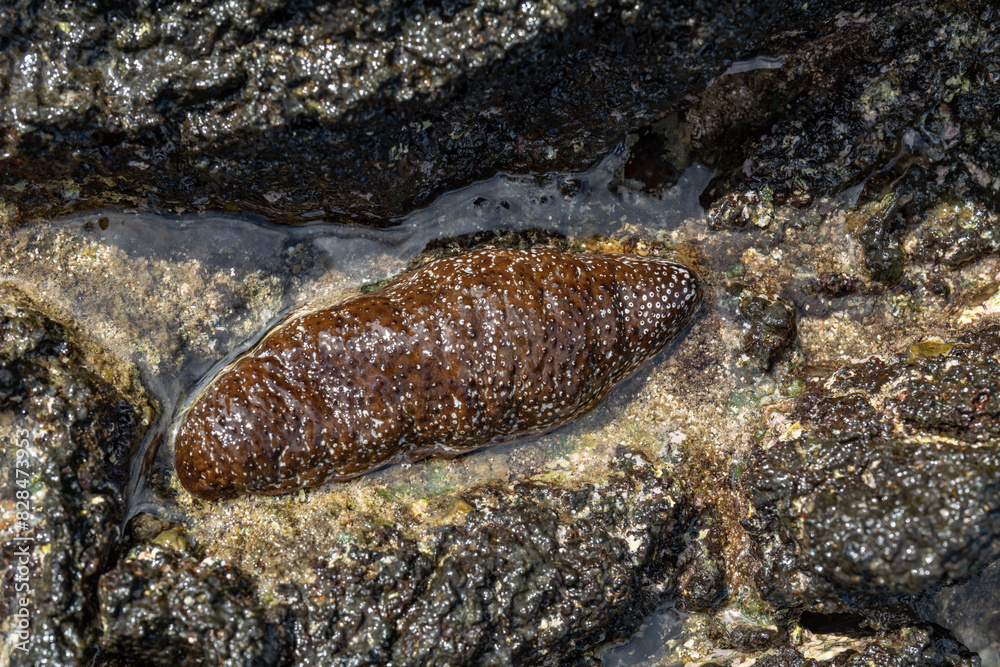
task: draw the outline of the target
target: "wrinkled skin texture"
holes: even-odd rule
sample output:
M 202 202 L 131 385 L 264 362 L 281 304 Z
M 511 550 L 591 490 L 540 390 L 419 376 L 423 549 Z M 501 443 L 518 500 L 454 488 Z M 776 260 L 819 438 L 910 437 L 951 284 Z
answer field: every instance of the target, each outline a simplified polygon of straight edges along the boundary
M 397 283 L 333 308 L 292 319 L 221 376 L 192 407 L 177 435 L 175 450 L 176 469 L 183 486 L 198 497 L 214 499 L 246 493 L 280 494 L 332 480 L 345 480 L 397 460 L 456 455 L 484 445 L 547 432 L 591 410 L 612 387 L 661 349 L 687 321 L 701 300 L 694 276 L 682 265 L 665 260 L 624 255 L 569 254 L 542 249 L 481 251 L 433 262 Z

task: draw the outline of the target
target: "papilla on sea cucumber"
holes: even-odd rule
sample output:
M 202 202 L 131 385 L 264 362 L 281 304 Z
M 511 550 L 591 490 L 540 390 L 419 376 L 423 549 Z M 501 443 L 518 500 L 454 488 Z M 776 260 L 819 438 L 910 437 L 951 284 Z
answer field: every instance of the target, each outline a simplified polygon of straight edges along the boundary
M 209 500 L 245 494 L 281 494 L 335 480 L 343 481 L 393 462 L 436 456 L 451 457 L 486 445 L 549 432 L 591 410 L 612 388 L 660 350 L 690 318 L 701 300 L 696 278 L 686 266 L 666 259 L 529 249 L 525 250 L 482 250 L 434 262 L 381 289 L 331 308 L 290 318 L 211 382 L 186 413 L 175 440 L 175 465 L 181 483 L 192 494 Z

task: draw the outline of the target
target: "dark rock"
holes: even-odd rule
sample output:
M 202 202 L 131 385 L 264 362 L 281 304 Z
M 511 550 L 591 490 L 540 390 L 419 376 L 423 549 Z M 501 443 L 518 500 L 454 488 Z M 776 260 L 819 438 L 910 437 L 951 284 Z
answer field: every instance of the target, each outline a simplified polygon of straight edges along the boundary
M 651 195 L 658 195 L 677 183 L 681 170 L 688 165 L 687 155 L 677 155 L 678 144 L 671 134 L 676 130 L 672 123 L 663 122 L 656 125 L 642 128 L 636 133 L 628 135 L 625 140 L 629 148 L 627 159 L 608 187 L 612 188 L 623 186 Z
M 179 661 L 221 664 L 514 664 L 567 664 L 582 658 L 587 647 L 627 636 L 657 601 L 651 581 L 673 581 L 679 545 L 692 519 L 689 507 L 668 495 L 665 482 L 647 472 L 615 477 L 602 489 L 587 485 L 573 491 L 523 483 L 508 489 L 482 488 L 461 498 L 469 508 L 460 524 L 441 526 L 416 544 L 383 526 L 315 563 L 316 578 L 309 586 L 288 586 L 268 605 L 263 604 L 249 577 L 233 568 L 206 564 L 157 549 L 144 551 L 103 576 L 99 592 L 105 632 L 100 642 L 105 655 L 168 665 Z M 585 512 L 587 518 L 572 518 L 573 511 Z
M 14 397 L 20 386 L 20 382 L 19 378 L 6 368 L 0 367 L 0 406 L 4 406 Z
M 807 24 L 840 8 L 840 2 L 698 2 L 693 4 L 541 2 L 406 3 L 395 0 L 335 5 L 258 0 L 123 3 L 101 0 L 78 6 L 24 0 L 0 8 L 0 124 L 4 135 L 0 189 L 4 202 L 0 215 L 9 221 L 117 202 L 175 210 L 254 210 L 279 220 L 302 221 L 304 212 L 321 211 L 325 219 L 378 224 L 428 202 L 436 194 L 501 171 L 576 171 L 590 166 L 633 129 L 658 120 L 670 102 L 693 90 L 775 25 Z
M 74 665 L 84 662 L 99 631 L 92 614 L 97 604 L 96 588 L 99 575 L 116 561 L 119 553 L 118 527 L 123 515 L 129 457 L 141 433 L 141 409 L 95 374 L 73 330 L 44 315 L 23 294 L 3 293 L 7 300 L 0 305 L 0 365 L 17 378 L 18 391 L 6 395 L 0 405 L 6 426 L 0 430 L 0 473 L 4 482 L 0 496 L 24 514 L 1 533 L 3 608 L 15 619 L 24 597 L 29 603 L 30 631 L 10 654 L 11 665 Z
M 914 627 L 901 628 L 895 631 L 879 633 L 864 650 L 852 656 L 843 664 L 852 666 L 873 665 L 884 665 L 888 667 L 918 666 L 923 667 L 980 667 L 980 658 L 940 629 L 933 626 L 919 625 Z
M 727 594 L 725 582 L 726 566 L 719 528 L 713 527 L 698 527 L 690 533 L 696 539 L 681 553 L 678 565 L 679 571 L 677 575 L 677 597 L 680 607 L 687 611 L 706 611 L 721 603 Z
M 967 202 L 949 201 L 945 199 L 922 216 L 922 220 L 911 233 L 913 249 L 911 253 L 913 260 L 953 268 L 963 267 L 1000 249 L 1000 218 L 982 206 Z
M 720 229 L 727 226 L 740 228 L 748 226 L 768 227 L 773 219 L 773 194 L 770 190 L 765 188 L 762 192 L 752 191 L 746 191 L 730 195 L 708 207 L 708 217 L 713 228 Z
M 997 636 L 996 629 L 1000 623 L 1000 560 L 995 562 L 963 584 L 943 589 L 935 593 L 927 606 L 926 617 L 929 621 L 952 630 L 955 636 L 971 650 L 979 653 L 985 665 L 1000 659 L 1000 640 Z
M 874 172 L 896 165 L 882 176 L 890 181 L 906 170 L 915 156 L 933 168 L 940 167 L 939 178 L 924 178 L 921 186 L 929 202 L 955 187 L 969 187 L 996 202 L 998 183 L 984 172 L 995 162 L 1000 146 L 983 121 L 996 115 L 999 100 L 985 78 L 966 73 L 995 67 L 995 48 L 986 40 L 960 38 L 946 47 L 947 34 L 977 35 L 980 26 L 997 20 L 993 8 L 985 2 L 966 5 L 969 19 L 951 22 L 943 16 L 955 16 L 928 4 L 899 3 L 840 15 L 836 29 L 815 38 L 808 57 L 797 62 L 791 55 L 780 69 L 759 71 L 745 81 L 719 81 L 688 112 L 702 122 L 694 151 L 703 146 L 717 156 L 715 178 L 701 198 L 707 210 L 743 212 L 744 202 L 771 199 L 775 208 L 787 204 L 801 209 L 828 196 L 851 202 L 869 191 L 882 191 Z M 898 265 L 894 252 L 872 264 L 891 275 Z M 770 52 L 787 52 L 787 36 L 777 34 Z M 926 50 L 932 43 L 954 51 L 944 60 Z M 725 100 L 739 100 L 739 111 L 719 113 L 719 105 Z M 890 60 L 902 64 L 890 72 L 882 68 Z M 732 214 L 720 213 L 720 218 L 729 222 Z
M 988 388 L 995 385 L 997 329 L 988 329 L 961 339 L 954 356 L 926 358 L 911 364 L 899 362 L 891 367 L 888 394 L 895 397 L 879 408 L 859 392 L 827 395 L 819 388 L 799 396 L 790 418 L 801 424 L 802 434 L 787 438 L 778 433 L 767 434 L 750 457 L 743 482 L 758 516 L 745 525 L 757 532 L 765 524 L 783 539 L 791 553 L 783 555 L 768 545 L 768 564 L 758 574 L 758 583 L 777 604 L 785 606 L 800 595 L 837 600 L 837 592 L 824 588 L 823 580 L 838 590 L 871 593 L 915 593 L 971 575 L 1000 554 L 1000 456 L 994 447 L 969 447 L 935 436 L 942 432 L 960 433 L 971 442 L 988 435 L 995 426 Z M 807 573 L 808 583 L 793 583 L 796 571 Z
M 897 203 L 893 200 L 883 205 L 869 216 L 860 229 L 857 236 L 864 254 L 866 268 L 874 280 L 891 285 L 897 283 L 902 275 L 905 267 L 905 256 L 900 238 L 900 226 L 896 220 L 897 210 Z
M 783 634 L 782 629 L 774 626 L 765 626 L 743 620 L 730 620 L 719 613 L 712 618 L 708 630 L 708 637 L 720 647 L 728 649 L 759 650 L 773 646 L 781 640 Z
M 769 651 L 754 662 L 755 667 L 816 667 L 819 663 L 814 660 L 804 658 L 800 652 L 790 646 L 783 646 L 776 649 Z
M 778 298 L 770 299 L 761 295 L 747 293 L 742 296 L 739 303 L 739 314 L 750 324 L 742 339 L 742 350 L 750 359 L 749 369 L 753 371 L 765 372 L 769 371 L 780 355 L 793 344 L 797 330 L 794 306 L 789 302 Z
M 891 402 L 904 422 L 917 428 L 948 435 L 972 443 L 995 442 L 1000 435 L 1000 327 L 995 326 L 980 333 L 966 336 L 949 349 L 947 354 L 926 359 L 919 363 L 920 374 L 914 373 L 899 385 L 896 396 Z
M 156 549 L 124 563 L 101 578 L 99 590 L 101 621 L 104 632 L 101 642 L 103 649 L 120 658 L 137 660 L 146 664 L 167 665 L 207 663 L 225 665 L 288 665 L 293 648 L 285 627 L 293 622 L 280 607 L 270 614 L 260 606 L 252 582 L 243 573 L 223 565 L 205 565 Z
M 839 273 L 824 273 L 809 281 L 805 288 L 808 293 L 814 297 L 840 298 L 846 296 L 859 293 L 863 290 L 860 281 L 856 278 Z
M 807 659 L 793 646 L 784 646 L 768 651 L 753 663 L 758 667 L 814 667 L 827 666 L 860 667 L 868 665 L 877 665 L 881 667 L 978 667 L 980 662 L 977 656 L 936 627 L 923 625 L 876 633 L 864 641 L 859 650 L 847 652 L 828 660 Z

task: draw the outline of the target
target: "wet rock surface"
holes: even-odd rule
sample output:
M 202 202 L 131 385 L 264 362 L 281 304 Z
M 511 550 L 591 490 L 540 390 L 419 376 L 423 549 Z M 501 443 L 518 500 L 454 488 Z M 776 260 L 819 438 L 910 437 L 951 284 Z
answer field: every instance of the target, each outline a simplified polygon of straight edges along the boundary
M 1000 555 L 1000 449 L 986 432 L 998 410 L 989 401 L 1000 381 L 997 353 L 1000 329 L 993 327 L 959 338 L 946 354 L 909 361 L 898 358 L 887 363 L 875 358 L 858 365 L 841 368 L 785 406 L 789 413 L 767 413 L 768 430 L 749 458 L 743 480 L 752 510 L 745 524 L 750 530 L 790 541 L 798 564 L 789 570 L 789 557 L 769 551 L 759 584 L 789 606 L 797 594 L 802 605 L 821 604 L 824 596 L 839 601 L 839 593 L 823 592 L 823 585 L 803 584 L 799 574 L 803 569 L 836 589 L 860 593 L 917 593 L 934 586 L 964 579 Z
M 4 288 L 0 372 L 5 583 L 17 583 L 16 445 L 27 432 L 33 472 L 32 629 L 27 654 L 15 649 L 17 602 L 4 591 L 5 649 L 13 664 L 134 664 L 606 664 L 935 665 L 998 665 L 996 628 L 968 617 L 974 606 L 990 619 L 1000 540 L 998 203 L 1000 16 L 988 2 L 918 2 L 650 6 L 488 5 L 295 7 L 240 3 L 89 8 L 84 16 L 43 3 L 0 9 L 0 94 L 6 103 L 0 216 L 9 224 L 1 280 L 36 288 L 32 297 Z M 25 219 L 113 203 L 151 210 L 255 210 L 276 221 L 363 220 L 376 225 L 495 170 L 520 172 L 462 209 L 485 226 L 514 209 L 530 230 L 441 233 L 414 261 L 493 244 L 680 255 L 703 281 L 706 305 L 676 345 L 579 425 L 531 443 L 393 469 L 298 496 L 204 504 L 183 493 L 170 467 L 153 470 L 147 517 L 137 517 L 117 544 L 128 459 L 153 411 L 118 357 L 149 359 L 148 369 L 167 375 L 183 360 L 250 334 L 328 267 L 303 255 L 318 244 L 290 243 L 269 271 L 266 252 L 243 274 L 176 247 L 138 292 L 86 317 L 59 317 L 63 299 L 83 303 L 110 275 L 137 276 L 146 258 L 100 251 L 106 223 L 95 213 L 87 243 Z M 360 282 L 338 274 L 340 288 L 378 285 L 412 258 L 375 256 Z M 141 326 L 141 301 L 162 283 L 175 287 L 173 299 Z M 642 632 L 663 631 L 650 650 L 606 645 L 626 638 L 655 607 Z M 694 182 L 706 215 L 670 218 Z M 574 219 L 607 220 L 598 230 L 550 223 L 565 212 Z M 55 289 L 64 275 L 75 275 L 76 290 Z
M 129 460 L 143 428 L 141 421 L 149 417 L 149 405 L 127 396 L 95 373 L 96 359 L 88 357 L 72 329 L 37 311 L 37 306 L 23 294 L 6 291 L 0 313 L 0 368 L 8 379 L 0 400 L 0 473 L 4 477 L 0 497 L 4 519 L 0 535 L 3 587 L 2 603 L 10 640 L 0 651 L 0 657 L 15 664 L 74 664 L 93 652 L 93 643 L 100 631 L 92 621 L 97 602 L 97 579 L 119 558 L 118 529 L 124 514 L 124 491 L 128 478 Z M 17 623 L 22 617 L 28 621 L 26 629 Z
M 1000 617 L 1000 605 L 996 602 L 1000 591 L 998 584 L 1000 577 L 1000 562 L 995 562 L 972 578 L 965 585 L 945 588 L 935 593 L 925 616 L 931 621 L 939 624 L 943 621 L 951 628 L 956 638 L 981 657 L 984 665 L 1000 660 L 1000 644 L 993 629 Z
M 3 127 L 2 219 L 10 221 L 72 209 L 119 203 L 175 211 L 213 209 L 258 211 L 283 220 L 324 219 L 378 224 L 427 203 L 434 194 L 501 171 L 577 170 L 589 166 L 623 137 L 623 124 L 653 123 L 675 96 L 703 82 L 747 46 L 744 42 L 769 26 L 826 15 L 836 3 L 753 3 L 457 2 L 415 4 L 390 0 L 329 5 L 241 0 L 237 2 L 97 2 L 75 8 L 56 3 L 14 2 L 0 9 L 0 123 Z
M 933 178 L 915 176 L 928 186 L 923 193 L 911 192 L 880 208 L 880 213 L 868 226 L 873 254 L 877 236 L 892 236 L 897 216 L 906 221 L 909 213 L 953 188 L 971 188 L 993 200 L 997 188 L 986 166 L 995 160 L 996 143 L 985 137 L 977 142 L 982 123 L 996 104 L 996 94 L 987 72 L 996 56 L 987 33 L 995 15 L 987 4 L 971 3 L 961 16 L 931 2 L 906 5 L 895 4 L 881 17 L 868 10 L 846 11 L 837 16 L 837 29 L 818 38 L 807 54 L 789 54 L 781 69 L 758 71 L 758 85 L 746 93 L 754 100 L 741 113 L 748 122 L 732 123 L 727 117 L 707 116 L 703 143 L 731 147 L 731 143 L 717 142 L 720 135 L 739 144 L 739 149 L 719 151 L 719 175 L 702 197 L 712 213 L 745 208 L 736 203 L 741 200 L 765 202 L 772 208 L 786 203 L 801 207 L 824 196 L 838 194 L 870 181 L 882 185 L 897 182 L 908 170 L 933 171 Z M 942 58 L 928 57 L 932 43 L 946 50 Z M 889 265 L 888 256 L 866 260 L 874 267 Z M 713 96 L 703 96 L 698 104 L 713 104 Z M 794 63 L 799 55 L 805 55 L 808 62 Z M 971 72 L 984 71 L 982 79 Z
M 581 659 L 590 644 L 626 636 L 634 628 L 635 609 L 650 609 L 662 582 L 670 580 L 676 564 L 679 540 L 691 522 L 690 508 L 676 501 L 660 472 L 647 465 L 643 473 L 626 478 L 619 470 L 604 484 L 568 490 L 538 485 L 489 488 L 450 499 L 455 520 L 427 532 L 418 543 L 389 527 L 355 532 L 352 543 L 334 547 L 309 566 L 314 571 L 308 584 L 281 584 L 266 606 L 246 573 L 156 547 L 141 548 L 101 579 L 102 649 L 109 655 L 167 664 L 196 659 L 225 664 L 571 664 Z M 192 637 L 212 637 L 207 645 L 191 643 Z
M 282 627 L 290 620 L 281 616 L 279 611 L 266 613 L 256 598 L 252 581 L 245 574 L 224 565 L 203 564 L 181 558 L 171 551 L 162 551 L 153 547 L 148 551 L 138 554 L 102 577 L 99 590 L 101 619 L 104 632 L 101 641 L 102 649 L 108 654 L 154 664 L 168 665 L 207 661 L 217 664 L 275 665 L 285 663 L 293 645 Z
M 897 666 L 910 665 L 948 665 L 973 667 L 979 664 L 978 658 L 953 639 L 941 634 L 939 629 L 931 627 L 920 627 L 875 633 L 871 638 L 862 643 L 861 648 L 852 655 L 827 660 L 808 658 L 797 649 L 787 646 L 766 652 L 753 664 L 763 667 L 818 667 L 826 665 L 850 666 L 873 665 Z
M 749 293 L 740 296 L 738 311 L 748 325 L 742 341 L 742 351 L 747 355 L 749 372 L 758 374 L 770 370 L 781 354 L 793 344 L 796 330 L 794 305 L 781 299 L 769 299 L 765 296 Z

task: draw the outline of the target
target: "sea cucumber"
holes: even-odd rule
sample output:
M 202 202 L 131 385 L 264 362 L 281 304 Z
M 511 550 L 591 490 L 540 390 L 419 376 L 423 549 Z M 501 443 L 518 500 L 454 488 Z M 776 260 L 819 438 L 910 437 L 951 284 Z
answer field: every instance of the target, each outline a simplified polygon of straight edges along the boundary
M 247 493 L 280 494 L 334 480 L 343 481 L 393 462 L 436 456 L 452 457 L 482 446 L 547 432 L 591 410 L 616 383 L 627 377 L 663 347 L 689 319 L 701 300 L 696 278 L 686 266 L 661 258 L 529 250 L 483 250 L 432 262 L 386 287 L 327 309 L 290 318 L 217 377 L 189 408 L 175 438 L 175 465 L 181 483 L 192 495 L 211 500 Z

